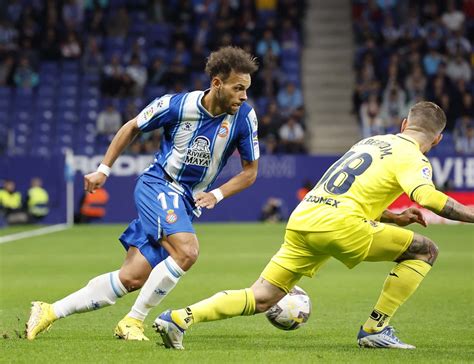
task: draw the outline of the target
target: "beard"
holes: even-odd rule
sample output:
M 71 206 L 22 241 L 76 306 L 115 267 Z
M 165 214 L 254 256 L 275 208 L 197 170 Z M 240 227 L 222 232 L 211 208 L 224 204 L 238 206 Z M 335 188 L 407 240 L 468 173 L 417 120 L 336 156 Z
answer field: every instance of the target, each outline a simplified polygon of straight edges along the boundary
M 237 109 L 233 109 L 232 105 L 234 105 L 230 102 L 230 98 L 228 98 L 224 95 L 222 94 L 220 89 L 218 89 L 216 97 L 217 99 L 218 104 L 221 110 L 228 114 L 233 115 L 238 111 L 238 107 Z

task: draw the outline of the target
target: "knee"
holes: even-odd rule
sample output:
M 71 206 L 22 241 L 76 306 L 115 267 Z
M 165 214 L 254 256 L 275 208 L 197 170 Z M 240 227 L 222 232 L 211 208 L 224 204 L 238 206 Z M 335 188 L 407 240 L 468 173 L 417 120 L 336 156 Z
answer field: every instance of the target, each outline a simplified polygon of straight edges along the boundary
M 184 242 L 179 244 L 175 244 L 172 256 L 173 258 L 180 267 L 182 269 L 185 271 L 189 270 L 198 258 L 199 254 L 199 246 L 196 240 L 192 240 Z
M 129 292 L 131 292 L 139 289 L 143 286 L 146 281 L 147 278 L 143 276 L 135 275 L 125 271 L 120 270 L 119 274 L 119 278 L 121 282 L 127 290 Z
M 181 268 L 185 271 L 189 270 L 194 263 L 195 263 L 198 258 L 199 254 L 199 248 L 196 246 L 191 246 L 187 245 L 182 249 L 178 251 L 179 259 L 180 263 L 179 264 Z

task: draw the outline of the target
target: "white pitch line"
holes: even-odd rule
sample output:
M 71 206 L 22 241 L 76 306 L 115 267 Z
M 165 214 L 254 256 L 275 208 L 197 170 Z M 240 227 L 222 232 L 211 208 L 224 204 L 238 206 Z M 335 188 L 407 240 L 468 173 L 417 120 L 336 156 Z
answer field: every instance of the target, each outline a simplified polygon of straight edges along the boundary
M 60 224 L 33 230 L 27 231 L 13 234 L 2 237 L 0 237 L 0 244 L 22 239 L 28 238 L 36 236 L 48 234 L 60 231 L 65 230 L 72 226 L 69 224 Z

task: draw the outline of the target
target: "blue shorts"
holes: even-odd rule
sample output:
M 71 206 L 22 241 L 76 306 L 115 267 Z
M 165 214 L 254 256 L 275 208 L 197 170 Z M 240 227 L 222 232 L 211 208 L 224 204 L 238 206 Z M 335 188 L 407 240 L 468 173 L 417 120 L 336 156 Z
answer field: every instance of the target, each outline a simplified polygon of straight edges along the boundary
M 138 212 L 138 218 L 132 221 L 119 239 L 127 251 L 130 246 L 137 247 L 150 264 L 152 268 L 168 257 L 169 253 L 164 249 L 160 243 L 162 238 L 176 233 L 183 232 L 195 233 L 192 222 L 194 216 L 192 203 L 181 194 L 172 189 L 166 181 L 157 180 L 157 182 L 146 182 L 139 178 L 135 187 L 134 196 L 136 205 Z

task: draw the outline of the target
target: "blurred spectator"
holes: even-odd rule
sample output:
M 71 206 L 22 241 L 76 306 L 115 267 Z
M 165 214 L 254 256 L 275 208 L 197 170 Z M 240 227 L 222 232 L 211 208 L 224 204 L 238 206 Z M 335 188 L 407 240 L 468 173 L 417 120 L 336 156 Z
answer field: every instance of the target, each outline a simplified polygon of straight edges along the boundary
M 9 21 L 0 19 L 0 52 L 4 52 L 13 51 L 18 48 L 18 38 L 19 34 L 18 31 Z
M 68 59 L 76 59 L 80 57 L 82 52 L 80 43 L 75 33 L 73 32 L 69 32 L 66 36 L 65 40 L 61 43 L 60 49 L 62 57 Z
M 285 88 L 283 88 L 279 91 L 277 96 L 278 106 L 280 107 L 283 114 L 288 115 L 292 113 L 295 110 L 303 105 L 303 98 L 301 90 L 292 82 L 288 82 Z
M 432 76 L 436 74 L 438 70 L 439 64 L 443 61 L 443 57 L 433 48 L 429 48 L 429 50 L 427 54 L 423 57 L 423 62 L 424 70 L 428 76 Z
M 401 33 L 400 29 L 395 25 L 395 22 L 392 15 L 390 14 L 386 14 L 384 20 L 383 27 L 382 25 L 381 32 L 383 37 L 386 44 L 389 48 L 394 48 L 397 44 L 400 37 Z
M 272 133 L 275 137 L 280 126 L 272 118 L 269 114 L 263 114 L 263 116 L 259 118 L 259 122 L 258 133 L 259 139 L 264 139 Z
M 469 63 L 464 59 L 461 53 L 458 53 L 455 57 L 451 57 L 447 65 L 446 73 L 450 79 L 454 82 L 460 79 L 462 79 L 468 83 L 471 79 L 471 67 Z
M 441 20 L 448 30 L 453 32 L 461 30 L 465 19 L 464 15 L 461 11 L 456 8 L 455 0 L 447 0 L 447 7 L 446 11 L 442 15 Z
M 85 24 L 86 27 L 89 35 L 92 36 L 101 37 L 105 35 L 106 31 L 104 16 L 104 14 L 103 10 L 99 7 L 95 7 L 93 11 L 91 20 Z
M 22 209 L 22 197 L 20 192 L 16 191 L 16 186 L 14 181 L 10 180 L 5 180 L 3 186 L 3 187 L 0 191 L 0 211 L 5 217 L 6 222 L 9 224 L 25 223 L 27 220 L 27 216 Z
M 470 55 L 471 53 L 472 48 L 471 43 L 467 38 L 463 36 L 463 32 L 461 31 L 457 31 L 453 36 L 449 37 L 446 43 L 446 47 L 448 51 L 448 53 L 452 55 L 456 55 L 459 51 L 460 52 L 464 55 Z
M 106 214 L 106 205 L 109 199 L 109 195 L 107 191 L 103 188 L 99 188 L 93 193 L 89 193 L 85 192 L 81 200 L 80 204 L 79 213 L 75 217 L 75 223 L 88 223 L 102 219 Z
M 9 55 L 8 56 L 4 58 L 0 64 L 0 86 L 8 86 L 12 84 L 12 80 L 14 65 L 14 60 L 13 56 Z
M 82 68 L 85 73 L 99 73 L 102 69 L 104 61 L 104 58 L 100 50 L 97 40 L 97 38 L 93 37 L 89 37 L 89 39 L 82 58 L 81 60 Z
M 377 95 L 371 94 L 366 102 L 363 103 L 360 108 L 360 118 L 362 126 L 362 137 L 365 138 L 375 135 L 383 134 L 385 132 L 384 127 L 384 122 L 380 115 L 381 111 L 379 101 L 378 103 Z
M 27 199 L 26 204 L 28 212 L 29 220 L 31 223 L 35 223 L 39 222 L 47 216 L 49 212 L 48 203 L 49 205 L 49 195 L 47 191 L 42 187 L 42 180 L 39 178 L 33 178 L 29 189 L 27 193 Z
M 115 96 L 126 93 L 126 87 L 124 77 L 124 69 L 120 62 L 120 58 L 118 54 L 114 54 L 111 59 L 110 63 L 105 65 L 103 69 L 103 75 L 102 88 L 104 95 Z
M 305 152 L 304 143 L 304 131 L 302 127 L 296 120 L 294 117 L 289 117 L 287 121 L 281 127 L 279 131 L 279 135 L 283 152 L 293 154 L 299 154 Z
M 302 201 L 303 199 L 309 191 L 311 191 L 314 185 L 313 184 L 310 180 L 306 179 L 303 184 L 297 191 L 297 197 L 298 201 Z
M 126 68 L 125 73 L 129 76 L 133 83 L 130 90 L 133 96 L 138 96 L 142 95 L 144 87 L 147 81 L 147 70 L 145 66 L 141 63 L 138 55 L 133 55 L 130 61 L 130 63 Z
M 145 40 L 143 37 L 139 37 L 134 41 L 130 50 L 124 55 L 123 60 L 126 63 L 130 63 L 134 57 L 138 58 L 140 63 L 143 64 L 147 64 L 148 60 L 148 57 L 146 52 L 143 48 L 144 43 L 145 45 Z
M 397 85 L 387 85 L 383 95 L 381 110 L 381 116 L 385 122 L 385 124 L 388 128 L 388 132 L 398 131 L 398 126 L 402 119 L 406 114 L 406 97 L 405 93 L 402 88 Z
M 269 52 L 276 57 L 279 57 L 281 50 L 279 43 L 275 38 L 272 31 L 268 29 L 264 31 L 263 35 L 263 39 L 262 39 L 258 42 L 256 51 L 257 55 L 263 58 Z
M 460 110 L 460 114 L 473 116 L 474 114 L 474 103 L 473 96 L 470 92 L 466 92 L 462 94 L 462 101 Z
M 126 104 L 126 105 L 122 120 L 125 122 L 127 122 L 130 120 L 134 118 L 138 115 L 139 111 L 135 103 L 131 101 Z
M 283 221 L 282 210 L 282 200 L 278 198 L 274 197 L 269 197 L 262 208 L 260 220 L 266 222 L 278 222 Z
M 467 154 L 474 154 L 474 136 L 472 130 L 474 126 L 474 120 L 472 115 L 464 114 L 457 120 L 453 131 L 453 135 L 455 144 L 456 151 L 460 153 Z
M 149 20 L 153 23 L 163 23 L 166 19 L 166 14 L 165 9 L 164 0 L 151 0 L 150 9 L 151 10 L 147 13 L 149 17 Z
M 62 9 L 62 17 L 63 21 L 68 29 L 72 29 L 77 30 L 82 26 L 84 15 L 84 6 L 82 0 L 65 0 Z
M 153 86 L 162 85 L 166 85 L 168 80 L 167 81 L 166 75 L 167 77 L 167 67 L 165 63 L 161 58 L 156 58 L 153 62 L 151 66 L 148 71 L 148 83 Z
M 17 87 L 27 89 L 31 89 L 37 86 L 39 82 L 38 74 L 34 71 L 30 65 L 28 58 L 22 57 L 19 62 L 19 64 L 13 76 L 14 82 Z
M 97 138 L 101 144 L 106 144 L 110 142 L 115 134 L 120 128 L 122 125 L 122 119 L 120 113 L 116 109 L 113 104 L 108 104 L 105 110 L 101 111 L 98 115 L 96 126 Z
M 55 60 L 59 59 L 61 54 L 58 44 L 58 38 L 55 29 L 49 26 L 46 31 L 46 35 L 41 44 L 41 58 L 47 60 Z
M 422 68 L 417 64 L 413 69 L 411 73 L 409 74 L 405 80 L 405 87 L 408 93 L 409 100 L 414 99 L 415 97 L 424 95 L 426 86 L 427 84 L 427 80 L 423 73 Z
M 266 138 L 260 141 L 260 146 L 262 154 L 267 155 L 272 155 L 279 154 L 280 150 L 277 137 L 273 134 L 269 134 Z
M 107 35 L 111 37 L 125 38 L 127 36 L 130 24 L 130 22 L 127 10 L 125 6 L 123 6 L 118 8 L 115 12 L 111 14 L 107 23 Z

